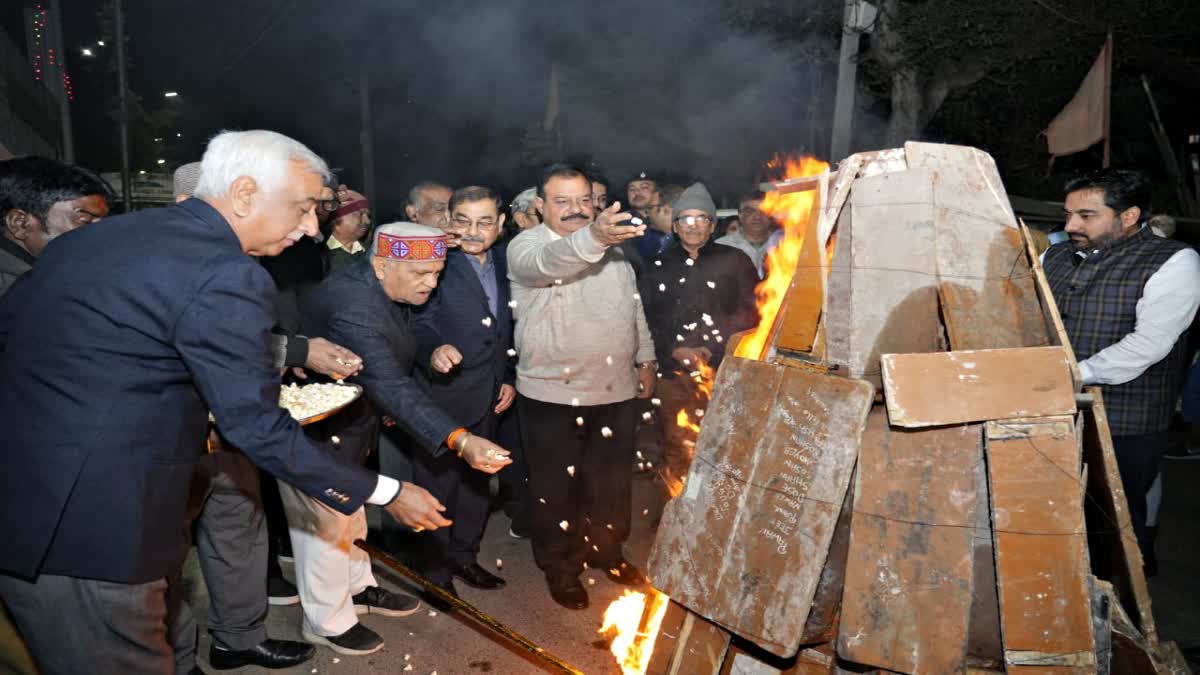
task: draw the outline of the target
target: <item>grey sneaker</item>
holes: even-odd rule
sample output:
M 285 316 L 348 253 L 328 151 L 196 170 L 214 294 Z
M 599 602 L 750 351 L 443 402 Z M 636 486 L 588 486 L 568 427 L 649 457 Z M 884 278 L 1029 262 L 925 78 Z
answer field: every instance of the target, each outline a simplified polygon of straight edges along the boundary
M 319 636 L 309 632 L 306 628 L 302 628 L 302 638 L 309 643 L 324 645 L 341 654 L 354 656 L 370 654 L 380 650 L 384 645 L 383 639 L 375 632 L 360 623 L 356 623 L 353 627 L 340 635 L 332 636 Z
M 415 597 L 401 593 L 395 593 L 377 586 L 373 586 L 352 597 L 356 614 L 363 614 L 367 613 L 398 617 L 407 616 L 416 612 L 420 606 L 420 601 Z

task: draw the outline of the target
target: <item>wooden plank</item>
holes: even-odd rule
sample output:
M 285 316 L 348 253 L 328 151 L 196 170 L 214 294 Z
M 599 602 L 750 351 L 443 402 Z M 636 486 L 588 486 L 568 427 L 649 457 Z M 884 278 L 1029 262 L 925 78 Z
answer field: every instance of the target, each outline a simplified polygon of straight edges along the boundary
M 814 202 L 811 208 L 795 270 L 777 320 L 775 343 L 779 348 L 797 352 L 812 352 L 824 298 L 825 272 L 825 251 L 818 241 L 817 230 L 821 212 L 820 197 L 825 193 L 823 189 L 813 195 Z M 821 176 L 823 182 L 827 177 L 827 173 Z
M 832 642 L 836 639 L 840 622 L 841 608 L 849 546 L 856 478 L 852 476 L 834 532 L 801 639 L 801 644 L 812 644 Z
M 867 382 L 818 374 L 770 363 L 727 357 L 717 373 L 713 400 L 702 423 L 692 467 L 682 494 L 666 506 L 647 567 L 656 587 L 689 609 L 782 657 L 796 653 L 858 452 L 859 441 L 874 392 Z
M 926 169 L 933 172 L 932 213 L 942 309 L 951 350 L 992 349 L 1048 345 L 1045 325 L 1022 239 L 997 169 L 990 155 L 973 147 L 925 143 L 906 143 L 905 149 L 909 170 Z
M 829 675 L 839 672 L 833 647 L 829 642 L 803 649 L 792 659 L 780 662 L 776 661 L 768 662 L 765 656 L 750 653 L 733 647 L 721 675 Z
M 830 274 L 829 318 L 826 323 L 827 361 L 843 368 L 847 376 L 864 378 L 879 387 L 880 379 L 879 356 L 883 353 L 913 353 L 942 351 L 937 294 L 937 280 L 932 223 L 932 174 L 926 170 L 911 170 L 860 178 L 855 182 L 850 196 L 849 229 L 839 220 L 837 243 Z
M 913 431 L 891 427 L 881 406 L 870 414 L 861 447 L 838 646 L 839 656 L 850 661 L 906 673 L 940 673 L 961 670 L 965 661 L 972 590 L 975 511 L 978 501 L 977 468 L 982 462 L 982 433 L 980 424 Z
M 988 491 L 982 488 L 987 485 L 986 465 L 981 460 L 975 471 L 977 489 L 976 516 L 972 539 L 974 557 L 973 562 L 973 594 L 968 633 L 968 664 L 975 667 L 1003 672 L 1004 655 L 1001 634 L 995 563 Z
M 1062 347 L 1067 354 L 1076 391 L 1080 390 L 1082 382 L 1076 358 L 1056 303 L 1052 293 L 1038 254 L 1032 234 L 1023 221 L 1019 221 L 1020 228 L 1025 245 L 1038 297 L 1046 323 L 1046 331 L 1050 344 Z
M 1133 624 L 1153 643 L 1159 641 L 1140 550 L 1134 534 L 1126 497 L 1115 457 L 1101 387 L 1090 387 L 1085 390 L 1094 400 L 1092 405 L 1083 409 L 1085 423 L 1083 427 L 1083 459 L 1094 469 L 1089 472 L 1088 491 L 1088 510 L 1092 520 L 1089 527 L 1089 538 L 1094 574 L 1113 584 L 1117 599 L 1131 617 Z
M 731 634 L 691 612 L 687 612 L 686 617 L 682 625 L 677 646 L 667 675 L 717 675 L 722 668 L 730 644 Z
M 985 426 L 1001 622 L 1006 664 L 1010 673 L 1033 667 L 1044 673 L 1046 667 L 1094 670 L 1095 658 L 1087 579 L 1088 571 L 1080 483 L 1080 460 L 1073 417 L 1061 416 L 1039 420 L 989 421 Z
M 959 351 L 921 354 L 884 354 L 881 359 L 888 414 L 892 424 L 905 427 L 922 427 L 1006 419 L 1071 414 L 1075 412 L 1074 386 L 1065 352 L 1059 347 Z

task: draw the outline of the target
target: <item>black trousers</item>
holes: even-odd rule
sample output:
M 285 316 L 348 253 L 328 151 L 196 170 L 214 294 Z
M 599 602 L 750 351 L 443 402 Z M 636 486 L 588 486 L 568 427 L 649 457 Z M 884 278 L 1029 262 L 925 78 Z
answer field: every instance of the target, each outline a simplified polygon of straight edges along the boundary
M 454 522 L 450 527 L 439 528 L 424 536 L 425 545 L 423 571 L 427 579 L 434 583 L 450 582 L 454 566 L 475 563 L 486 524 L 489 511 L 488 475 L 474 469 L 451 451 L 435 459 L 422 452 L 417 454 L 413 468 L 414 481 L 435 496 L 448 509 L 443 515 Z M 467 429 L 470 433 L 490 439 L 496 438 L 497 416 L 490 412 L 483 420 Z
M 524 452 L 521 446 L 519 412 L 515 404 L 500 417 L 497 443 L 510 452 L 513 462 L 499 473 L 500 499 L 503 509 L 512 520 L 512 526 L 515 531 L 527 528 L 529 508 L 528 499 L 528 468 Z
M 1160 470 L 1162 461 L 1170 436 L 1170 431 L 1145 434 L 1113 436 L 1114 450 L 1126 497 L 1133 527 L 1139 545 L 1144 554 L 1151 544 L 1146 524 L 1147 513 L 1146 496 Z
M 629 535 L 631 522 L 632 476 L 636 422 L 635 399 L 597 406 L 574 406 L 543 402 L 518 395 L 517 401 L 522 433 L 522 446 L 528 463 L 531 542 L 536 562 L 548 578 L 578 577 L 585 561 L 594 567 L 606 568 L 623 559 L 622 545 Z

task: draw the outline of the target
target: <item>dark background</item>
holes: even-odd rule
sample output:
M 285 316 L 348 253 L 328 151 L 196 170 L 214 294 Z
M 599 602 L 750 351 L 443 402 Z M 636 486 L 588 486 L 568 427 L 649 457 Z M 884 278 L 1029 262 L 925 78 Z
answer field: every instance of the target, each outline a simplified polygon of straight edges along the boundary
M 360 76 L 368 76 L 374 134 L 377 222 L 398 218 L 408 187 L 428 178 L 458 185 L 480 181 L 501 187 L 506 199 L 533 182 L 538 167 L 557 158 L 592 164 L 619 182 L 638 170 L 666 171 L 673 180 L 705 179 L 725 205 L 761 178 L 761 166 L 777 151 L 828 155 L 842 0 L 694 0 L 579 2 L 450 0 L 436 3 L 377 0 L 334 4 L 315 0 L 125 0 L 129 88 L 133 95 L 133 170 L 161 170 L 199 159 L 206 139 L 223 128 L 268 128 L 296 137 L 325 157 L 351 187 L 362 188 Z M 1010 3 L 933 0 L 898 1 L 907 60 L 921 78 L 979 56 L 987 74 L 952 90 L 919 134 L 923 139 L 977 145 L 996 156 L 1010 193 L 1055 199 L 1068 172 L 1099 165 L 1099 148 L 1051 163 L 1038 133 L 1071 97 L 1112 26 L 1116 37 L 1113 107 L 1114 163 L 1145 167 L 1165 181 L 1139 77 L 1149 73 L 1172 140 L 1182 154 L 1188 133 L 1200 133 L 1194 106 L 1200 60 L 1193 33 L 1199 2 L 1160 0 L 1020 0 Z M 118 170 L 113 25 L 109 3 L 74 0 L 63 3 L 64 44 L 75 89 L 73 114 L 78 162 L 102 171 Z M 853 149 L 886 148 L 894 65 L 877 56 L 874 35 L 863 38 Z M 552 65 L 560 75 L 560 111 L 557 128 L 548 134 L 542 127 Z M 0 21 L 20 45 L 24 40 L 20 0 L 0 7 Z M 1164 188 L 1158 206 L 1170 211 L 1174 196 Z M 96 56 L 82 57 L 80 47 L 91 45 Z

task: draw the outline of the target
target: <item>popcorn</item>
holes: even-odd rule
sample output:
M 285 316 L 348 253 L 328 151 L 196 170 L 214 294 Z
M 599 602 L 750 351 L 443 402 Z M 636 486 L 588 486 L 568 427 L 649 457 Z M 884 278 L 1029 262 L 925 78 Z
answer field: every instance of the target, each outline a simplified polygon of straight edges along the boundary
M 705 411 L 704 409 L 699 409 L 699 408 L 694 411 L 695 415 L 699 418 L 703 418 Z
M 601 429 L 602 436 L 605 438 L 611 438 L 613 434 L 612 430 L 606 426 Z
M 661 292 L 665 292 L 666 288 L 665 284 L 664 283 L 660 283 L 658 287 L 659 291 Z
M 510 357 L 515 357 L 517 356 L 517 352 L 515 349 L 511 348 L 507 350 L 507 355 Z
M 662 266 L 662 261 L 660 260 L 656 260 L 654 261 L 656 266 Z
M 492 320 L 490 316 L 488 317 L 484 317 L 481 322 L 485 327 L 490 327 L 492 324 Z
M 648 515 L 649 511 L 649 509 L 643 509 L 642 514 L 644 516 Z
M 635 453 L 638 459 L 643 459 L 643 455 L 641 451 L 637 450 Z M 647 416 L 651 413 L 647 412 L 646 414 Z
M 584 426 L 584 420 L 581 416 L 576 418 L 576 425 L 580 427 Z
M 589 585 L 595 585 L 596 581 L 592 578 L 588 578 L 588 580 L 587 580 Z
M 691 364 L 690 359 L 683 359 L 682 362 L 683 365 L 687 366 Z
M 690 257 L 685 260 L 685 264 L 688 266 L 693 266 L 694 264 L 694 260 Z
M 569 528 L 569 522 L 565 520 L 564 520 L 559 523 L 560 530 L 561 529 L 566 532 Z
M 571 371 L 570 367 L 564 367 L 563 370 L 563 375 L 569 377 L 571 373 Z
M 704 313 L 701 318 L 705 325 L 710 327 L 714 325 L 712 317 L 708 313 Z
M 538 500 L 542 505 L 546 504 L 546 500 L 543 498 L 539 498 Z
M 435 611 L 430 610 L 428 613 L 428 616 L 431 617 L 435 617 L 439 614 Z
M 640 293 L 635 292 L 632 297 L 636 301 L 641 301 L 641 298 Z
M 704 341 L 708 341 L 710 340 L 709 336 L 705 334 L 706 335 L 702 335 L 702 340 Z
M 563 282 L 562 281 L 561 279 L 555 279 L 554 282 L 555 285 L 561 286 Z
M 502 570 L 503 566 L 503 562 L 502 559 L 498 558 L 496 560 L 496 566 L 497 570 Z
M 606 528 L 609 530 L 613 530 L 613 528 L 612 524 L 606 524 Z
M 650 422 L 652 419 L 652 414 L 648 411 L 647 411 L 642 414 L 642 419 L 646 422 Z M 640 457 L 640 453 L 639 451 L 639 455 Z
M 340 658 L 335 657 L 332 659 L 332 663 L 337 664 L 335 663 L 340 663 Z
M 339 384 L 325 383 L 308 384 L 301 387 L 293 383 L 280 389 L 280 407 L 286 408 L 294 419 L 303 420 L 344 406 L 351 402 L 358 395 L 355 388 Z
M 656 407 L 660 406 L 661 404 L 661 399 L 657 398 L 651 398 L 651 404 Z
M 517 302 L 514 300 L 510 300 L 507 304 L 509 308 L 511 308 L 515 309 L 517 306 Z
M 681 277 L 678 282 L 679 284 L 683 284 L 686 282 L 686 278 L 685 277 Z
M 404 668 L 403 670 L 407 672 L 407 671 L 411 671 L 413 670 L 413 666 L 411 664 L 407 664 Z
M 635 216 L 630 219 L 630 223 L 635 226 L 642 225 L 644 221 L 638 217 Z
M 707 282 L 706 282 L 708 287 L 711 289 L 715 289 L 716 285 L 714 281 L 709 281 Z
M 335 445 L 339 445 L 340 443 L 340 438 L 335 435 L 330 438 L 331 442 Z
M 716 336 L 715 340 L 719 343 L 723 342 L 723 338 L 719 335 L 717 336 Z
M 572 477 L 576 476 L 575 475 L 575 468 L 572 464 L 566 468 L 567 473 Z
M 613 365 L 614 361 L 611 355 L 607 355 L 605 358 L 606 364 L 610 366 Z
M 677 333 L 676 338 L 677 342 L 682 342 L 684 341 L 684 337 L 682 335 L 678 334 Z
M 574 407 L 578 407 L 580 403 L 578 398 L 572 398 L 571 402 L 571 406 Z

